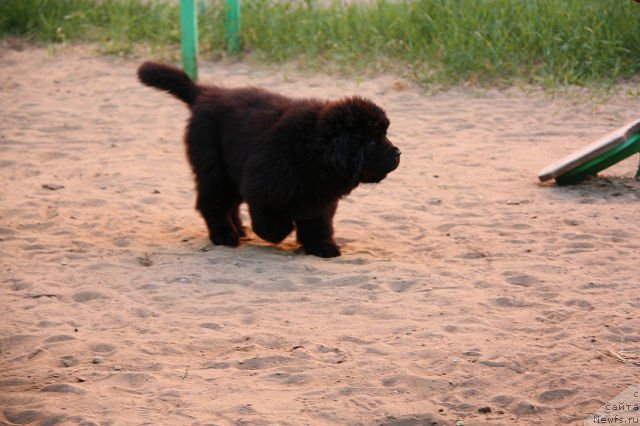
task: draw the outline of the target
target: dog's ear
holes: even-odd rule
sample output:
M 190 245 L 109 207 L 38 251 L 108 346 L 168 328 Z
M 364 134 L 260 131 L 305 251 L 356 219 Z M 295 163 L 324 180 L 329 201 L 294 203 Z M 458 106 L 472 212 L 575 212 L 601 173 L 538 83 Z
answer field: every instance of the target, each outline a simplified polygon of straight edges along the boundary
M 324 152 L 324 160 L 334 170 L 345 178 L 351 180 L 357 179 L 361 172 L 364 161 L 364 153 L 362 149 L 359 149 L 351 138 L 348 132 L 344 131 L 337 134 L 331 138 Z
M 340 170 L 344 170 L 348 167 L 349 147 L 350 142 L 347 132 L 340 132 L 332 137 L 326 147 L 324 154 L 324 158 L 327 164 L 333 168 Z
M 358 181 L 364 162 L 364 152 L 362 144 L 363 133 L 375 115 L 371 110 L 378 107 L 363 98 L 353 97 L 327 103 L 321 111 L 319 120 L 321 137 L 325 142 L 324 160 L 327 165 L 344 178 L 350 181 Z
M 320 114 L 320 130 L 321 138 L 324 142 L 324 161 L 333 169 L 344 172 L 348 168 L 349 158 L 353 149 L 350 134 L 351 127 L 353 126 L 353 117 L 347 102 L 343 101 L 335 102 L 327 102 Z

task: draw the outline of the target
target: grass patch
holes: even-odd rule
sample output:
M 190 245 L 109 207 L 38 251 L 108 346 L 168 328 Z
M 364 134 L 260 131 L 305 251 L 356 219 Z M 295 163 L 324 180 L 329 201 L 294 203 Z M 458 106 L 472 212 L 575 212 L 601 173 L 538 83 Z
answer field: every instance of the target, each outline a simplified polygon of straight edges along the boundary
M 171 5 L 156 1 L 122 0 L 1 0 L 0 4 L 0 36 L 20 36 L 32 41 L 50 43 L 87 42 L 96 42 L 101 44 L 106 52 L 120 54 L 131 52 L 135 43 L 144 43 L 156 47 L 167 45 L 176 45 L 180 43 L 179 8 L 176 4 Z
M 374 1 L 362 4 L 347 4 L 343 2 L 293 1 L 254 0 L 243 2 L 241 44 L 244 53 L 271 63 L 295 62 L 310 68 L 338 67 L 342 71 L 354 73 L 386 71 L 400 72 L 424 85 L 490 84 L 512 84 L 517 81 L 552 87 L 567 85 L 607 85 L 635 76 L 640 70 L 640 4 L 627 0 L 459 0 Z M 179 44 L 179 6 L 177 1 L 167 2 L 152 0 L 0 0 L 0 36 L 19 35 L 35 41 L 52 42 L 88 41 L 101 43 L 111 53 L 128 53 L 141 42 L 156 50 Z M 225 54 L 224 37 L 224 0 L 209 0 L 205 13 L 199 17 L 201 50 L 204 56 Z

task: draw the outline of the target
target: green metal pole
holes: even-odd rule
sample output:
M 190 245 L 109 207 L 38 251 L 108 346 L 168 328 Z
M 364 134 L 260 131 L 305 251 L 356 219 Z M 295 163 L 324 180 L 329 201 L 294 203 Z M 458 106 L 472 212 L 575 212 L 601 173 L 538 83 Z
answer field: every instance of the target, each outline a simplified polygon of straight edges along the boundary
M 640 133 L 634 135 L 621 145 L 614 148 L 564 174 L 556 178 L 557 185 L 572 185 L 578 183 L 590 176 L 594 176 L 599 172 L 623 160 L 632 155 L 640 152 Z M 636 175 L 636 179 L 640 174 L 640 168 Z
M 240 0 L 227 0 L 226 3 L 227 7 L 226 24 L 226 45 L 228 50 L 232 52 L 238 52 L 240 49 L 239 34 L 240 36 Z
M 198 47 L 197 24 L 197 15 L 196 0 L 181 0 L 180 6 L 181 24 L 181 34 L 182 56 L 183 67 L 186 73 L 193 79 L 197 79 L 197 59 Z

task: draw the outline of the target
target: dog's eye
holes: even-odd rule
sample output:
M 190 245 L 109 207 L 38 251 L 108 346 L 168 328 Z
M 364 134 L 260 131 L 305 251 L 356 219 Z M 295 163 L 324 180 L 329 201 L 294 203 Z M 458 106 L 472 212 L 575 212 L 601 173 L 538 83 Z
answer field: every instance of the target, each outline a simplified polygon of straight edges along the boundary
M 375 147 L 373 146 L 377 145 L 377 140 L 373 139 L 371 139 L 370 141 L 369 139 L 368 146 L 371 147 Z

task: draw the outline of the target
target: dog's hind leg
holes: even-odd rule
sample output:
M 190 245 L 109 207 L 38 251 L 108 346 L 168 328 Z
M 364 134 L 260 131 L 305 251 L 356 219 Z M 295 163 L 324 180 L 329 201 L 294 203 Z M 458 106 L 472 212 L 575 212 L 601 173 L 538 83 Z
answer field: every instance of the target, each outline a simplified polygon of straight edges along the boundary
M 340 250 L 333 238 L 333 219 L 337 206 L 337 201 L 331 205 L 320 215 L 296 220 L 297 234 L 297 240 L 302 245 L 305 250 L 306 254 L 314 255 L 325 258 L 341 256 Z
M 239 203 L 238 198 L 224 190 L 224 185 L 217 179 L 213 176 L 198 176 L 197 183 L 197 189 L 198 195 L 196 204 L 196 208 L 200 211 L 207 225 L 210 239 L 215 245 L 238 246 L 240 241 L 240 236 L 244 234 L 238 214 L 238 207 Z
M 241 238 L 244 234 L 238 212 L 238 208 L 241 202 L 241 197 L 227 175 L 218 147 L 217 141 L 215 137 L 217 133 L 215 125 L 206 115 L 194 113 L 187 128 L 186 140 L 188 156 L 196 178 L 197 199 L 196 207 L 203 217 L 207 225 L 210 239 L 215 245 L 238 246 Z
M 240 237 L 246 237 L 246 232 L 240 218 L 239 210 L 240 202 L 237 202 L 230 212 L 230 215 L 232 222 L 235 226 L 238 233 Z
M 292 220 L 286 215 L 282 213 L 270 211 L 271 210 L 250 205 L 249 209 L 251 218 L 253 231 L 261 238 L 272 243 L 279 243 L 288 235 L 293 231 L 294 226 Z

